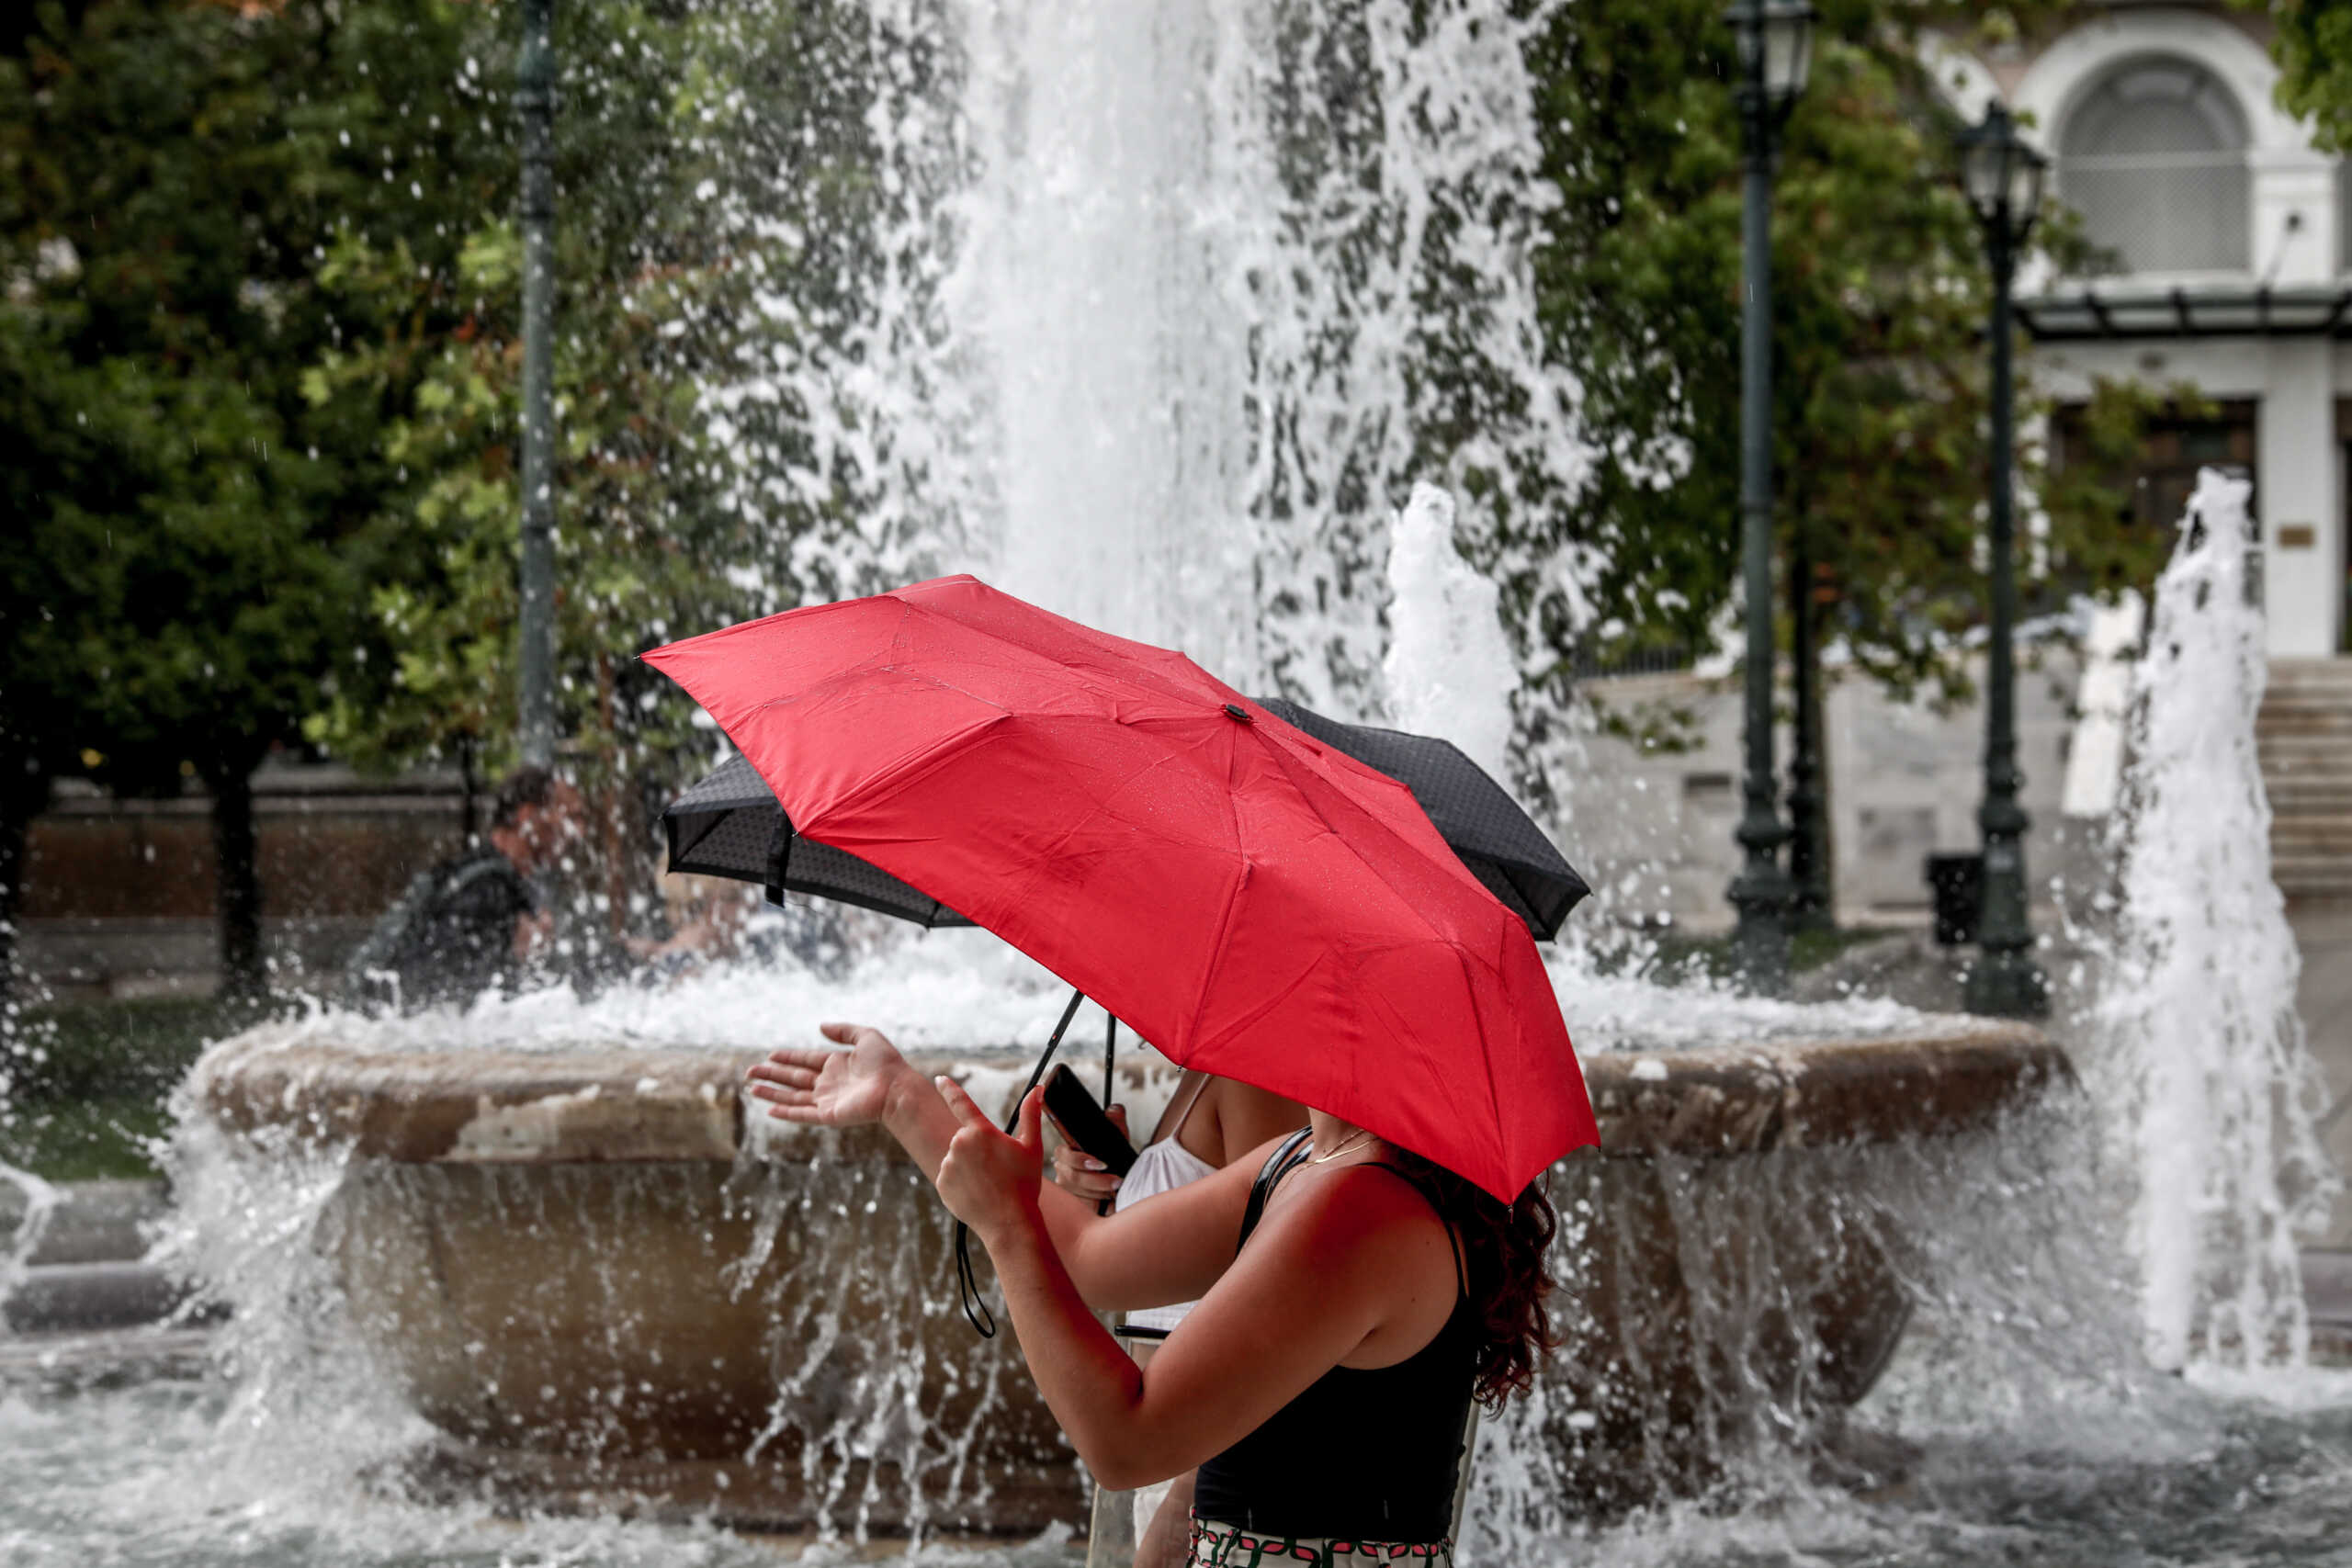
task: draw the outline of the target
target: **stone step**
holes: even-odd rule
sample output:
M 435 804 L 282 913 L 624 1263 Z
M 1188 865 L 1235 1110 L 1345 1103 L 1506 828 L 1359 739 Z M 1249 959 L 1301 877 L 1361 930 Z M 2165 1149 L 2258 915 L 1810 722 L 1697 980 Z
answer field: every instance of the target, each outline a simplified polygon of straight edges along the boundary
M 154 1325 L 127 1328 L 47 1332 L 0 1337 L 0 1389 L 22 1386 L 61 1393 L 165 1379 L 193 1382 L 214 1370 L 213 1345 L 216 1327 Z
M 2296 711 L 2275 713 L 2267 709 L 2256 718 L 2256 744 L 2294 744 L 2319 748 L 2352 746 L 2352 711 L 2338 711 L 2327 714 Z
M 36 1266 L 130 1261 L 142 1258 L 149 1248 L 153 1229 L 168 1213 L 169 1201 L 164 1182 L 143 1180 L 99 1180 L 59 1184 L 59 1201 L 49 1214 L 31 1256 L 20 1261 Z M 21 1188 L 0 1181 L 0 1258 L 14 1253 L 29 1203 Z
M 2270 660 L 2267 689 L 2256 721 L 2257 750 L 2273 814 L 2271 839 L 2274 881 L 2284 894 L 2300 898 L 2352 897 L 2352 659 L 2290 659 Z
M 2265 691 L 2260 709 L 2266 712 L 2288 709 L 2307 709 L 2352 701 L 2352 682 L 2342 684 L 2313 682 L 2280 684 L 2274 681 Z
M 2316 660 L 2273 660 L 2267 670 L 2266 690 L 2274 691 L 2337 690 L 2352 688 L 2352 658 Z
M 2306 849 L 2285 849 L 2274 847 L 2273 859 L 2274 874 L 2282 878 L 2290 874 L 2306 875 L 2334 872 L 2352 877 L 2352 857 L 2338 853 L 2320 852 Z
M 2283 828 L 2305 828 L 2312 823 L 2352 823 L 2352 804 L 2335 799 L 2281 799 L 2273 794 L 2269 800 L 2269 828 L 2274 838 Z
M 2352 746 L 2313 747 L 2306 744 L 2265 740 L 2257 746 L 2257 757 L 2267 783 L 2275 775 L 2325 781 L 2352 779 Z
M 2320 824 L 2338 821 L 2352 823 L 2352 811 L 2340 797 L 2340 792 L 2315 791 L 2307 794 L 2265 790 L 2269 797 L 2274 823 Z
M 171 1315 L 187 1299 L 187 1290 L 180 1280 L 156 1266 L 136 1262 L 109 1261 L 35 1267 L 26 1271 L 0 1306 L 0 1317 L 10 1330 L 19 1333 L 117 1328 L 156 1323 Z
M 2266 711 L 2286 707 L 2309 708 L 2352 700 L 2352 682 L 2315 682 L 2281 683 L 2274 680 L 2266 689 L 2261 707 Z
M 2352 777 L 2337 778 L 2317 775 L 2282 775 L 2275 780 L 2266 779 L 2266 791 L 2275 810 L 2282 808 L 2302 810 L 2352 808 Z
M 2262 706 L 2267 708 L 2277 705 L 2320 705 L 2329 703 L 2344 701 L 2352 696 L 2352 680 L 2303 681 L 2289 680 L 2283 682 L 2274 678 L 2266 686 Z
M 2273 657 L 2267 665 L 2270 686 L 2313 684 L 2352 688 L 2352 657 Z
M 2275 852 L 2284 852 L 2292 848 L 2310 848 L 2352 849 L 2352 818 L 2313 815 L 2306 817 L 2275 816 L 2270 838 Z
M 2275 707 L 2266 705 L 2257 716 L 2256 730 L 2257 741 L 2293 738 L 2352 741 L 2352 715 L 2333 705 L 2314 705 L 2309 707 Z
M 2272 870 L 2273 881 L 2283 895 L 2298 897 L 2352 897 L 2352 857 L 2275 858 Z
M 2258 727 L 2256 737 L 2257 746 L 2266 750 L 2273 748 L 2297 751 L 2342 754 L 2352 750 L 2352 736 L 2304 730 L 2271 729 Z

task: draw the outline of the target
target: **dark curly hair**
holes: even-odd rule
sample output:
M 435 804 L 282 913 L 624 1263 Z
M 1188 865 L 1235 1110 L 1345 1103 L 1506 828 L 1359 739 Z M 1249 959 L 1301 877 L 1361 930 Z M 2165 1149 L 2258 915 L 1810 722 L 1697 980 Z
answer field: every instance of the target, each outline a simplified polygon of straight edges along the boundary
M 1460 1238 L 1470 1296 L 1480 1314 L 1482 1327 L 1474 1394 L 1488 1411 L 1498 1410 L 1510 1396 L 1532 1387 L 1539 1363 L 1558 1343 L 1544 1301 L 1555 1286 L 1546 1266 L 1546 1253 L 1557 1231 L 1557 1219 L 1542 1179 L 1532 1183 L 1508 1206 L 1462 1176 L 1401 1147 L 1394 1157 L 1426 1179 L 1441 1214 Z

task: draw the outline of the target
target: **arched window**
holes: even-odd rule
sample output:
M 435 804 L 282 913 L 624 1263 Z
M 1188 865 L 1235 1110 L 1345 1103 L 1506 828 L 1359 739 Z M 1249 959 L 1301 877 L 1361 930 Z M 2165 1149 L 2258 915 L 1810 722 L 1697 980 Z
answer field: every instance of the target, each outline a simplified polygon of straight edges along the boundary
M 2210 72 L 2184 59 L 2154 57 L 2125 63 L 2085 95 L 2063 125 L 2056 169 L 2058 196 L 2083 216 L 2087 237 L 2107 255 L 2098 270 L 2134 273 L 2245 272 L 2250 266 L 2248 138 L 2245 118 L 2233 96 Z

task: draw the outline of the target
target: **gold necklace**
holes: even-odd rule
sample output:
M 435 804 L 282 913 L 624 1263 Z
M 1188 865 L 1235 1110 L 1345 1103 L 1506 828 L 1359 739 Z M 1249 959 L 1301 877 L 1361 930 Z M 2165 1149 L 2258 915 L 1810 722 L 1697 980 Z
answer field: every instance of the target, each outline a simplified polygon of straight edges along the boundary
M 1351 1150 L 1371 1135 L 1368 1130 L 1360 1129 L 1354 1135 L 1329 1153 L 1311 1156 L 1308 1163 L 1318 1165 L 1331 1160 Z

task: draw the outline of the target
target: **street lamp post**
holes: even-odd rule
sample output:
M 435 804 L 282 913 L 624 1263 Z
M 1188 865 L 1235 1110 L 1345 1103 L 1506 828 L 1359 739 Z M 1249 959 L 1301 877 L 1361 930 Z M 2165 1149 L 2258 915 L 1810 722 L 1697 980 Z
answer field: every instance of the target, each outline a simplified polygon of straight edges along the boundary
M 2016 615 L 2012 511 L 2013 397 L 2011 293 L 2016 262 L 2039 214 L 2047 160 L 2019 138 L 2006 107 L 1996 101 L 1981 124 L 1962 133 L 1961 148 L 1965 191 L 1984 235 L 1995 286 L 1991 315 L 1989 549 L 1989 624 L 1984 798 L 1979 813 L 1984 863 L 1978 962 L 1969 974 L 1965 1000 L 1973 1012 L 2014 1017 L 2042 1016 L 2049 1006 L 2047 981 L 2032 957 L 2022 839 L 2030 820 L 2017 800 L 2023 778 L 2018 768 L 2014 717 L 2013 627 Z
M 554 201 L 551 144 L 556 77 L 551 29 L 552 0 L 522 0 L 523 39 L 516 68 L 516 97 L 521 136 L 522 297 L 524 352 L 520 468 L 521 504 L 519 592 L 520 749 L 523 761 L 544 767 L 552 763 L 555 743 L 554 644 L 552 334 Z
M 1740 118 L 1745 162 L 1743 234 L 1745 280 L 1742 331 L 1741 510 L 1746 630 L 1745 809 L 1736 835 L 1746 855 L 1728 894 L 1737 912 L 1736 961 L 1747 985 L 1760 992 L 1784 989 L 1788 972 L 1792 886 L 1776 856 L 1788 833 L 1777 818 L 1774 797 L 1773 740 L 1774 603 L 1771 583 L 1771 430 L 1770 270 L 1770 183 L 1780 131 L 1805 83 L 1815 12 L 1804 0 L 1738 0 L 1726 15 L 1737 44 L 1736 99 Z
M 1792 927 L 1798 931 L 1827 929 L 1834 925 L 1826 788 L 1823 782 L 1823 722 L 1819 654 L 1820 627 L 1817 581 L 1813 553 L 1801 531 L 1790 548 L 1788 574 L 1793 719 L 1787 801 L 1790 834 L 1786 865 L 1791 884 Z

